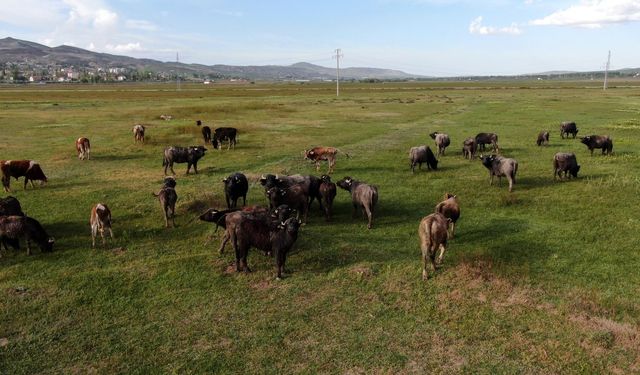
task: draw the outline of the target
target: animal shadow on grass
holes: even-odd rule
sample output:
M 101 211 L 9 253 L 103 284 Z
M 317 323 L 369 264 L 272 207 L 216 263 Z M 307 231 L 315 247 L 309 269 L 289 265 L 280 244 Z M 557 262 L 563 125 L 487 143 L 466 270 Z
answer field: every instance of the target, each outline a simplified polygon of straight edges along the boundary
M 141 159 L 147 157 L 143 154 L 139 153 L 133 154 L 117 155 L 106 153 L 104 154 L 92 154 L 91 158 L 92 160 L 107 161 L 121 161 Z

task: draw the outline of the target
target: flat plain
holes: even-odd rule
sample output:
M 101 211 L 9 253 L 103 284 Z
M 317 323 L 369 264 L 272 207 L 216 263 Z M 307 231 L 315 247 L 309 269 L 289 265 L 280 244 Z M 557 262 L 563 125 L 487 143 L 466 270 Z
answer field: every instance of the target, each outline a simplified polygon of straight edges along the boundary
M 174 85 L 33 86 L 0 88 L 0 159 L 31 159 L 39 161 L 49 180 L 48 186 L 23 191 L 21 181 L 11 183 L 25 213 L 39 220 L 56 241 L 54 253 L 3 251 L 0 260 L 0 374 L 70 373 L 640 373 L 640 219 L 638 212 L 640 185 L 640 82 L 616 82 L 605 92 L 594 82 L 492 82 L 478 83 L 406 83 L 344 84 L 339 98 L 330 84 L 290 84 L 183 85 L 179 92 Z M 250 274 L 235 274 L 233 249 L 217 253 L 221 232 L 195 218 L 207 207 L 224 208 L 221 178 L 240 170 L 250 178 L 248 204 L 267 204 L 257 179 L 262 173 L 319 174 L 300 152 L 315 145 L 335 146 L 351 156 L 339 155 L 334 180 L 347 176 L 379 186 L 380 198 L 372 231 L 361 216 L 352 221 L 350 196 L 338 190 L 333 221 L 326 223 L 315 205 L 287 262 L 288 277 L 276 282 L 274 260 L 253 249 L 249 256 Z M 159 190 L 163 178 L 162 153 L 165 146 L 203 144 L 197 119 L 212 127 L 233 126 L 240 130 L 236 150 L 209 150 L 199 164 L 199 175 L 185 175 L 186 165 L 177 164 L 178 228 L 165 229 L 159 203 L 150 193 Z M 422 281 L 417 227 L 447 192 L 458 195 L 463 212 L 441 269 L 429 281 Z M 519 160 L 517 182 L 511 195 L 505 184 L 489 186 L 489 172 L 478 162 L 461 158 L 462 140 L 481 131 L 498 133 L 502 154 Z M 413 145 L 433 145 L 429 132 L 447 132 L 453 141 L 435 171 L 410 172 L 407 150 Z M 92 250 L 88 220 L 91 206 L 98 201 L 110 205 L 116 239 Z M 609 134 L 614 140 L 613 156 L 590 155 L 577 139 L 560 139 L 559 122 L 575 120 L 580 135 Z M 575 152 L 581 168 L 578 180 L 553 181 L 552 157 L 558 151 Z M 73 143 L 82 135 L 92 140 L 92 160 L 79 161 Z M 147 144 L 134 144 L 132 128 L 137 122 L 147 125 Z M 550 146 L 536 147 L 536 137 L 540 130 L 551 131 Z M 160 114 L 172 114 L 172 121 L 159 120 Z

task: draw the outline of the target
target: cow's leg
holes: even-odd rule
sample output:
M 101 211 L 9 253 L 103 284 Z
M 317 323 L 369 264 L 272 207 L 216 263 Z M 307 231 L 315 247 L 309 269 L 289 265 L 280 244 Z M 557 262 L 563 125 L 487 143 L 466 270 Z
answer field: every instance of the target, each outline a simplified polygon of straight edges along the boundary
M 100 232 L 103 247 L 106 247 L 106 242 L 104 234 L 104 227 L 101 227 L 99 232 Z
M 490 174 L 490 185 L 493 185 L 493 180 L 494 176 L 491 172 Z
M 512 192 L 514 181 L 513 177 L 508 177 L 509 187 L 509 192 Z
M 26 190 L 29 179 L 25 176 L 24 186 L 24 190 Z
M 108 229 L 110 237 L 113 239 L 114 239 L 114 237 L 113 232 L 111 227 L 106 228 Z
M 30 239 L 28 236 L 26 241 L 27 243 L 27 255 L 30 256 L 31 254 L 31 248 Z
M 280 248 L 276 248 L 275 254 L 276 256 L 276 263 L 277 275 L 276 279 L 279 280 L 282 278 L 282 274 L 284 271 L 284 266 L 286 259 L 286 252 L 285 250 Z
M 593 156 L 593 153 L 594 149 L 592 147 L 591 150 L 590 148 L 591 156 Z
M 446 249 L 445 245 L 442 242 L 439 246 L 439 250 L 440 250 L 439 254 L 437 258 L 436 264 L 439 266 L 442 264 L 443 259 Z M 434 254 L 435 252 L 436 248 L 435 250 L 434 248 Z
M 243 206 L 246 206 L 246 194 L 244 194 L 243 197 Z
M 219 248 L 219 253 L 222 254 L 223 254 L 225 246 L 229 242 L 230 238 L 229 232 L 226 229 L 222 239 L 221 244 Z
M 197 162 L 193 164 L 194 168 L 195 174 L 198 174 L 197 167 Z
M 366 213 L 368 220 L 368 229 L 370 229 L 372 228 L 373 216 L 373 210 L 368 205 L 364 205 L 364 209 Z
M 352 219 L 355 219 L 357 215 L 358 204 L 354 202 L 353 204 Z
M 236 272 L 240 272 L 242 271 L 241 264 L 241 260 L 242 256 L 241 255 L 241 251 L 239 247 L 237 246 L 235 246 L 236 264 Z
M 169 217 L 167 216 L 169 216 L 168 211 L 168 207 L 165 207 L 164 210 L 165 226 L 167 229 L 169 226 L 168 221 Z
M 188 166 L 187 169 L 186 174 L 188 175 L 191 168 L 191 163 L 188 163 L 187 166 Z
M 92 225 L 91 228 L 92 244 L 92 248 L 95 248 L 95 241 L 97 234 L 97 227 L 94 225 Z
M 176 174 L 173 168 L 173 163 L 172 161 L 169 165 L 170 169 L 172 173 L 172 175 L 176 175 Z

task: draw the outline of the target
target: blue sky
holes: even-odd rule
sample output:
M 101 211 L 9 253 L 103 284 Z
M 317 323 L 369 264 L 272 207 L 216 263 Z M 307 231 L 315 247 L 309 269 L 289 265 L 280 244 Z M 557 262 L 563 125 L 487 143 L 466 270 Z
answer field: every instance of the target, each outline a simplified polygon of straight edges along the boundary
M 344 53 L 343 66 L 364 66 L 398 69 L 417 74 L 440 76 L 479 74 L 514 74 L 561 70 L 597 70 L 603 68 L 608 50 L 612 50 L 612 68 L 640 67 L 640 49 L 637 44 L 640 33 L 640 0 L 515 0 L 474 1 L 470 0 L 393 0 L 293 1 L 219 0 L 207 1 L 185 0 L 0 0 L 0 38 L 8 36 L 54 46 L 66 44 L 97 51 L 169 61 L 179 52 L 181 61 L 191 63 L 249 65 L 285 65 L 303 61 L 333 67 L 332 51 L 340 47 Z

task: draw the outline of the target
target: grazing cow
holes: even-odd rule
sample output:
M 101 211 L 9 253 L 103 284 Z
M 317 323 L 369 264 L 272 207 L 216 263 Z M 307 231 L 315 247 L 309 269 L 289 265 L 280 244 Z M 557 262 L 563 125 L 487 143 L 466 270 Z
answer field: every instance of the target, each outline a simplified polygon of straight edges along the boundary
M 546 147 L 549 143 L 549 139 L 550 133 L 547 131 L 543 131 L 538 134 L 538 135 L 536 143 L 539 146 L 545 145 Z
M 593 155 L 593 149 L 602 149 L 602 155 L 608 154 L 609 156 L 612 152 L 613 142 L 610 136 L 606 135 L 589 135 L 591 136 L 580 137 L 580 142 L 586 145 L 590 151 L 592 157 Z
M 161 119 L 167 121 L 172 120 L 173 117 L 170 115 L 163 114 L 158 117 Z
M 97 203 L 97 204 L 93 206 L 91 212 L 90 221 L 92 241 L 92 247 L 95 248 L 95 242 L 98 232 L 102 239 L 103 246 L 107 246 L 106 245 L 105 237 L 104 234 L 107 230 L 112 239 L 114 238 L 111 226 L 112 222 L 111 216 L 111 212 L 107 205 L 101 203 Z
M 575 139 L 578 132 L 578 129 L 575 122 L 567 121 L 564 122 L 562 122 L 560 126 L 560 130 L 561 138 L 564 139 L 566 134 L 566 138 L 568 138 L 571 133 L 574 139 Z
M 186 147 L 172 146 L 165 148 L 163 161 L 164 173 L 166 176 L 167 172 L 167 168 L 170 168 L 171 172 L 175 175 L 173 168 L 173 163 L 188 163 L 187 173 L 188 175 L 192 164 L 197 175 L 197 164 L 200 158 L 202 158 L 207 150 L 204 146 L 194 146 Z
M 164 185 L 158 193 L 152 193 L 152 195 L 158 198 L 160 202 L 161 206 L 163 210 L 165 221 L 165 225 L 168 229 L 169 225 L 169 219 L 171 219 L 173 228 L 175 225 L 175 205 L 178 198 L 175 189 L 175 180 L 171 178 L 167 177 L 164 181 Z
M 462 152 L 465 159 L 467 159 L 471 160 L 476 157 L 475 156 L 477 147 L 476 141 L 475 143 L 475 138 L 467 138 L 463 143 L 463 145 Z
M 427 168 L 430 169 L 437 170 L 438 161 L 429 146 L 424 145 L 420 146 L 412 147 L 411 148 L 409 153 L 410 165 L 412 172 L 415 172 L 415 165 L 418 165 L 420 170 L 423 163 L 427 163 Z
M 336 148 L 332 147 L 327 147 L 317 146 L 303 152 L 305 159 L 312 160 L 315 164 L 317 172 L 320 170 L 320 161 L 328 161 L 328 174 L 333 173 L 336 161 L 336 154 L 340 151 Z M 348 157 L 350 156 L 346 153 L 343 153 Z
M 211 142 L 214 148 L 217 149 L 222 147 L 222 142 L 226 140 L 228 141 L 228 150 L 233 146 L 234 150 L 237 142 L 237 134 L 238 132 L 236 128 L 230 127 L 221 127 L 215 129 L 212 137 Z
M 17 180 L 20 177 L 25 176 L 24 186 L 25 190 L 28 182 L 31 181 L 32 188 L 34 187 L 33 180 L 40 180 L 42 185 L 46 184 L 47 179 L 38 163 L 31 160 L 0 160 L 0 169 L 2 172 L 2 181 L 5 192 L 11 192 L 10 187 L 10 178 L 13 177 Z
M 289 176 L 266 174 L 268 175 L 261 175 L 260 182 L 264 187 L 266 192 L 269 188 L 276 187 L 287 188 L 291 186 L 297 185 L 301 186 L 303 191 L 309 197 L 309 208 L 315 199 L 317 199 L 320 205 L 320 209 L 324 210 L 319 190 L 320 184 L 320 180 L 318 177 L 310 175 L 304 176 L 298 174 Z
M 246 207 L 239 211 L 239 209 L 232 209 L 220 211 L 213 209 L 208 210 L 200 216 L 200 220 L 215 223 L 217 227 L 221 227 L 225 229 L 225 233 L 222 239 L 219 250 L 220 254 L 222 254 L 226 245 L 235 235 L 235 229 L 238 224 L 244 215 L 251 215 L 256 218 L 261 218 L 270 228 L 275 229 L 279 223 L 284 221 L 293 215 L 294 210 L 285 205 L 281 205 L 275 209 L 270 210 L 265 207 L 259 206 Z
M 291 208 L 297 210 L 303 217 L 303 223 L 307 222 L 309 206 L 308 201 L 309 201 L 308 196 L 300 185 L 293 185 L 287 188 L 274 187 L 270 188 L 266 191 L 266 195 L 270 203 L 270 207 L 274 208 L 283 205 L 287 205 Z
M 554 173 L 554 181 L 557 177 L 562 178 L 561 174 L 564 172 L 564 178 L 567 178 L 567 174 L 569 173 L 575 178 L 577 178 L 577 175 L 580 169 L 580 165 L 576 163 L 578 162 L 574 153 L 566 153 L 560 152 L 555 154 L 553 163 Z
M 429 278 L 428 263 L 434 274 L 436 270 L 442 262 L 446 250 L 448 235 L 448 219 L 440 213 L 433 213 L 423 218 L 420 223 L 418 230 L 422 255 L 423 265 L 422 277 L 425 281 Z M 439 249 L 439 256 L 437 254 Z
M 43 252 L 49 252 L 53 250 L 54 238 L 50 237 L 38 221 L 30 217 L 24 216 L 17 216 L 0 216 L 0 238 L 12 240 L 16 247 L 19 247 L 19 239 L 25 238 L 27 243 L 27 255 L 31 255 L 31 249 L 30 242 L 33 241 L 38 245 Z
M 244 198 L 243 199 L 243 206 L 246 205 L 246 197 L 248 190 L 248 181 L 245 175 L 241 173 L 234 173 L 223 179 L 225 195 L 226 201 L 228 208 L 233 208 L 237 206 L 237 202 L 240 197 Z
M 205 144 L 207 144 L 211 143 L 211 128 L 208 126 L 203 126 L 201 129 L 202 134 L 204 141 Z
M 133 128 L 134 139 L 134 143 L 140 142 L 143 143 L 145 142 L 145 126 L 144 126 L 140 124 L 136 124 Z
M 485 150 L 485 144 L 491 144 L 494 152 L 499 152 L 498 139 L 498 135 L 494 133 L 478 133 L 475 138 L 476 143 L 478 148 L 483 151 Z
M 330 221 L 331 219 L 333 201 L 337 193 L 336 184 L 331 181 L 330 176 L 326 175 L 322 175 L 320 179 L 321 179 L 321 183 L 319 189 L 320 194 L 322 198 L 322 206 L 324 206 L 325 216 L 325 221 Z
M 368 229 L 372 228 L 374 210 L 378 200 L 378 190 L 376 186 L 367 184 L 366 183 L 354 180 L 350 177 L 345 177 L 337 183 L 339 187 L 350 192 L 352 197 L 353 211 L 352 217 L 355 218 L 358 207 L 361 207 L 363 212 L 368 217 Z
M 202 125 L 202 121 L 200 120 L 196 120 L 196 124 L 197 126 L 201 126 Z
M 83 160 L 90 159 L 90 144 L 89 139 L 84 137 L 81 137 L 76 140 L 76 148 L 78 155 L 78 159 Z
M 441 214 L 449 220 L 448 233 L 448 238 L 453 239 L 455 232 L 455 227 L 456 223 L 460 216 L 460 208 L 457 196 L 452 194 L 446 193 L 444 197 L 444 201 L 437 204 L 435 208 L 435 212 Z
M 276 264 L 277 280 L 281 279 L 284 272 L 284 268 L 287 254 L 294 244 L 297 239 L 300 225 L 300 221 L 294 218 L 290 218 L 285 221 L 280 223 L 275 229 L 271 228 L 262 218 L 251 215 L 241 214 L 241 218 L 235 228 L 233 240 L 234 247 L 236 251 L 236 272 L 251 272 L 247 263 L 247 257 L 249 249 L 253 247 L 275 255 L 276 259 Z
M 430 137 L 435 140 L 435 142 L 438 152 L 437 150 L 437 155 L 440 156 L 444 156 L 446 147 L 450 146 L 450 139 L 448 135 L 444 133 L 434 132 L 430 134 Z
M 501 184 L 501 179 L 503 176 L 507 177 L 509 184 L 509 192 L 512 192 L 512 188 L 516 181 L 516 175 L 518 167 L 517 160 L 495 155 L 486 156 L 480 158 L 482 163 L 489 171 L 490 175 L 490 185 L 493 185 L 493 177 L 496 176 L 499 178 L 499 184 Z

